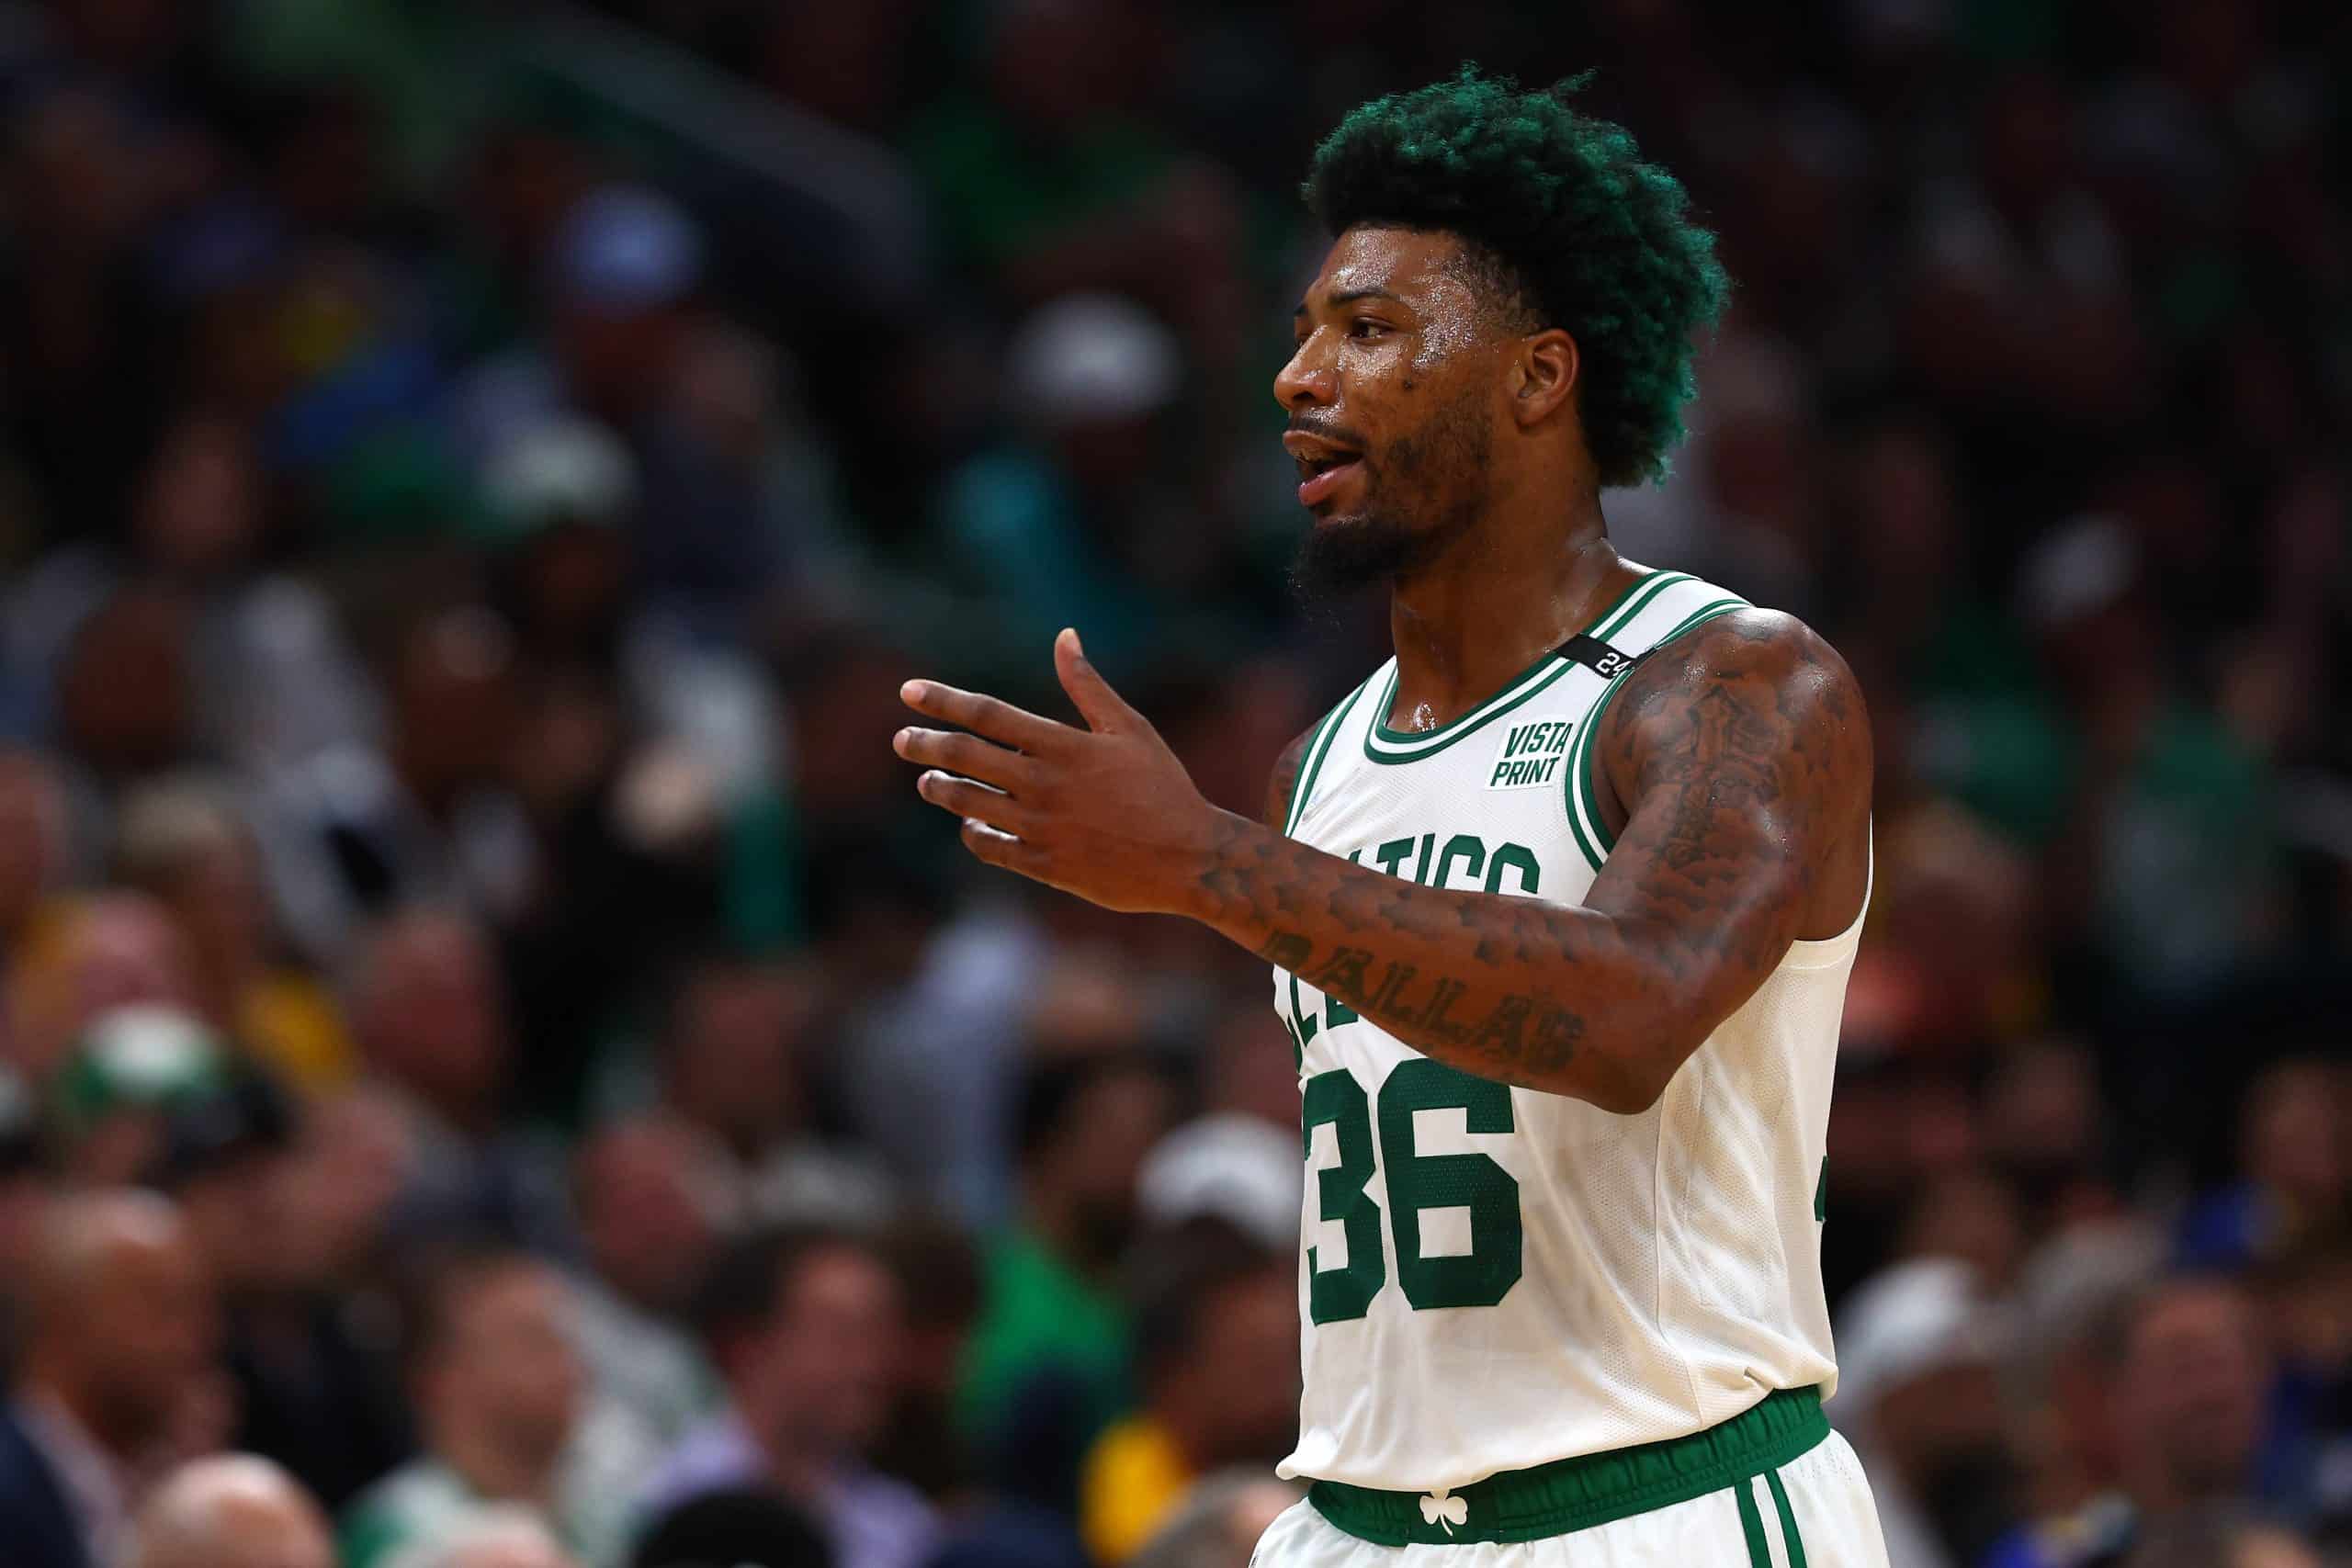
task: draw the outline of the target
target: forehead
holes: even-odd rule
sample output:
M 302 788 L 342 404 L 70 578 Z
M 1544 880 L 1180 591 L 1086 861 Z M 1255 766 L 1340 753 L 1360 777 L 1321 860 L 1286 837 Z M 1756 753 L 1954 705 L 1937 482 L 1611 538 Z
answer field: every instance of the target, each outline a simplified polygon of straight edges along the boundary
M 537 1314 L 559 1300 L 557 1282 L 543 1266 L 529 1261 L 516 1260 L 492 1266 L 472 1280 L 458 1281 L 452 1311 L 458 1322 L 501 1321 L 519 1314 Z
M 1467 306 L 1476 302 L 1463 269 L 1464 243 L 1452 232 L 1380 225 L 1360 225 L 1345 231 L 1332 244 L 1306 296 L 1310 310 L 1330 297 L 1373 291 L 1390 293 L 1408 303 L 1426 306 L 1442 303 Z
M 827 1247 L 804 1258 L 785 1281 L 777 1305 L 785 1313 L 815 1304 L 832 1304 L 847 1298 L 864 1299 L 887 1294 L 893 1289 L 894 1279 L 879 1260 L 854 1247 Z

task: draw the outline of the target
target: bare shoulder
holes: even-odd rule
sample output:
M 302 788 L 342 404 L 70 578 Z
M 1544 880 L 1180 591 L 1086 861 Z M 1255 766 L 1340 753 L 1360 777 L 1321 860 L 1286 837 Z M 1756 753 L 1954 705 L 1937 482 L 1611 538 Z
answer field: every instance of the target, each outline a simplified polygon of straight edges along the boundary
M 1743 608 L 1718 617 L 1659 649 L 1625 680 L 1595 737 L 1594 781 L 1612 831 L 1656 801 L 1659 816 L 1722 848 L 1746 840 L 1748 853 L 1790 860 L 1789 869 L 1812 891 L 1802 936 L 1827 935 L 1849 922 L 1868 877 L 1867 828 L 1873 768 L 1871 728 L 1862 694 L 1851 670 L 1825 638 L 1793 615 Z
M 1300 732 L 1278 755 L 1270 774 L 1261 817 L 1266 826 L 1278 833 L 1286 827 L 1289 810 L 1305 754 L 1318 725 Z
M 1771 713 L 1795 731 L 1824 728 L 1854 731 L 1868 759 L 1868 719 L 1860 690 L 1850 669 L 1826 640 L 1799 618 L 1776 611 L 1743 607 L 1709 620 L 1684 636 L 1659 647 L 1628 679 L 1608 720 L 1622 737 L 1690 703 L 1752 705 L 1769 695 Z

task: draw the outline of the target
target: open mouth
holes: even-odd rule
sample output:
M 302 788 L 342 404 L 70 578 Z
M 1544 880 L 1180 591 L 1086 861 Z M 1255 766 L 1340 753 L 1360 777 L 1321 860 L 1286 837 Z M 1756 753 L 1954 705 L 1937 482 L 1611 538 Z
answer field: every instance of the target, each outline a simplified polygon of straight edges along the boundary
M 1361 467 L 1361 454 L 1311 436 L 1295 435 L 1285 441 L 1300 474 L 1299 497 L 1301 504 L 1311 508 L 1329 499 L 1348 478 Z
M 1297 491 L 1300 503 L 1310 508 L 1330 498 L 1346 479 L 1361 468 L 1361 460 L 1351 454 L 1312 460 L 1302 465 L 1305 475 Z

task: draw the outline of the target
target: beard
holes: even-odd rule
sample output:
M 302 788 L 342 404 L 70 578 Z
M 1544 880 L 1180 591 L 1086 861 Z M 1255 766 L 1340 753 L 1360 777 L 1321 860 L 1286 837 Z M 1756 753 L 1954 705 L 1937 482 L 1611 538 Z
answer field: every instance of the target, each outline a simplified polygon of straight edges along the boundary
M 1423 566 L 1431 558 L 1430 532 L 1368 511 L 1365 514 L 1316 525 L 1301 540 L 1287 574 L 1296 599 L 1310 606 L 1320 606 L 1351 595 L 1376 582 L 1391 581 Z
M 1377 459 L 1369 452 L 1361 457 L 1364 499 L 1358 513 L 1316 523 L 1301 540 L 1288 573 L 1293 592 L 1304 604 L 1317 607 L 1379 582 L 1393 582 L 1421 570 L 1446 554 L 1476 525 L 1488 500 L 1487 464 L 1492 442 L 1482 391 L 1470 391 L 1433 412 L 1419 429 L 1392 442 Z

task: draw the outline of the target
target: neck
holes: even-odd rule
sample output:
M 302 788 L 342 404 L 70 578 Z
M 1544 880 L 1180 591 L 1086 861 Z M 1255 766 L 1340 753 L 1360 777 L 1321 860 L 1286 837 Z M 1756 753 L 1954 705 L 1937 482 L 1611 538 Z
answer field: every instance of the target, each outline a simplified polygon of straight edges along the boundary
M 1431 728 L 1459 717 L 1583 626 L 1631 576 L 1602 529 L 1597 495 L 1581 491 L 1561 527 L 1484 526 L 1472 530 L 1439 561 L 1393 584 L 1390 619 L 1398 668 L 1396 696 L 1392 714 L 1376 716 L 1398 729 Z
M 498 1502 L 543 1503 L 551 1485 L 553 1459 L 534 1454 L 524 1454 L 501 1447 L 491 1436 L 452 1424 L 434 1435 L 431 1450 L 479 1497 Z

